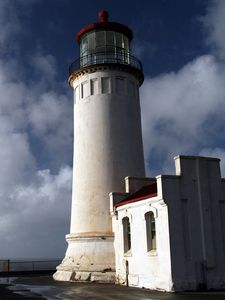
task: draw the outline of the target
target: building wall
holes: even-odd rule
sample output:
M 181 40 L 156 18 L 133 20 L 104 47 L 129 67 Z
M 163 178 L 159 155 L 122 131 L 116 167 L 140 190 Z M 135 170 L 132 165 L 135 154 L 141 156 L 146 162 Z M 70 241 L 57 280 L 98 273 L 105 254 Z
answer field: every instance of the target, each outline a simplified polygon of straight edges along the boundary
M 199 290 L 204 289 L 225 289 L 225 180 L 221 178 L 219 160 L 212 158 L 180 156 L 175 158 L 176 175 L 161 175 L 156 177 L 158 194 L 156 197 L 130 203 L 114 208 L 113 221 L 113 228 L 115 235 L 116 269 L 117 281 L 122 284 L 126 284 L 126 276 L 125 259 L 129 265 L 128 285 L 168 291 Z M 154 254 L 146 252 L 146 232 L 144 215 L 147 210 L 153 210 L 156 222 L 157 250 Z M 123 231 L 122 220 L 125 215 L 129 217 L 131 224 L 131 251 L 126 255 L 123 250 Z
M 125 205 L 116 209 L 116 213 L 113 217 L 113 229 L 115 233 L 115 243 L 114 241 L 116 260 L 116 279 L 117 283 L 128 285 L 130 286 L 143 287 L 151 289 L 167 290 L 167 291 L 171 290 L 171 272 L 170 261 L 169 242 L 168 217 L 167 206 L 156 197 L 155 197 L 150 199 Z M 146 225 L 145 213 L 151 211 L 154 213 L 157 233 L 156 237 L 157 249 L 149 252 L 147 250 Z M 129 217 L 131 229 L 131 249 L 128 253 L 124 253 L 123 229 L 122 220 L 125 217 Z M 126 269 L 126 260 L 128 263 L 128 269 Z M 129 273 L 128 277 L 125 273 Z
M 163 197 L 168 206 L 170 236 L 171 252 L 172 274 L 173 282 L 175 290 L 197 289 L 216 289 L 225 287 L 225 250 L 223 241 L 224 221 L 224 185 L 221 179 L 219 160 L 211 158 L 195 157 L 179 156 L 175 158 L 177 179 L 173 178 L 161 177 L 162 183 Z

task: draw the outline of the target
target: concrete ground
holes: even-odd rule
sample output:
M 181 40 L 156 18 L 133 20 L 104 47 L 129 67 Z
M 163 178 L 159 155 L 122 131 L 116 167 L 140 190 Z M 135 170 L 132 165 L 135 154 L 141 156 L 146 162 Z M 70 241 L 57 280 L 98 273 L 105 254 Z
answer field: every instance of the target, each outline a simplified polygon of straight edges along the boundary
M 69 299 L 78 300 L 82 300 L 86 299 L 93 300 L 99 300 L 103 299 L 110 300 L 181 300 L 225 300 L 225 292 L 190 293 L 175 293 L 155 292 L 145 289 L 140 289 L 108 284 L 83 283 L 59 282 L 54 281 L 51 276 L 29 276 L 31 277 L 4 278 L 0 278 L 0 300 L 15 299 L 25 299 L 36 300 L 47 299 L 51 300 L 56 299 L 71 300 Z

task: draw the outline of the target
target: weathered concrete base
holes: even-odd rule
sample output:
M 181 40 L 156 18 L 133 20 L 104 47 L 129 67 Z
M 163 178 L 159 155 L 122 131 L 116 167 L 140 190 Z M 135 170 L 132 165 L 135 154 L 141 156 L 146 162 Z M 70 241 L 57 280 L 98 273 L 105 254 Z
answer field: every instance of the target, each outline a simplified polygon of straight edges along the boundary
M 68 248 L 64 259 L 61 264 L 57 267 L 57 271 L 53 276 L 54 280 L 64 281 L 79 281 L 100 282 L 107 283 L 105 282 L 115 283 L 115 257 L 113 243 L 115 238 L 111 235 L 85 236 L 78 236 L 78 234 L 71 234 L 66 237 L 68 244 Z
M 84 281 L 89 282 L 108 283 L 115 283 L 115 272 L 94 272 L 66 271 L 57 271 L 53 276 L 54 279 L 60 281 L 79 281 L 77 282 Z

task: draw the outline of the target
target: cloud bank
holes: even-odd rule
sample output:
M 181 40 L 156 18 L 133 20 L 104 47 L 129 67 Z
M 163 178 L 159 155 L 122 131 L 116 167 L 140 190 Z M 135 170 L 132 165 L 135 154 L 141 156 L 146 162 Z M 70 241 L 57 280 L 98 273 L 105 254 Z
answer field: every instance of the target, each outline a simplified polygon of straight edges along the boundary
M 223 0 L 211 0 L 207 9 L 207 14 L 201 18 L 205 30 L 206 36 L 206 44 L 210 46 L 211 47 L 211 51 L 218 57 L 224 60 L 225 56 L 225 39 L 223 38 L 224 34 L 225 20 L 225 4 Z
M 61 257 L 65 249 L 65 242 L 64 237 L 69 228 L 69 212 L 71 196 L 71 181 L 72 173 L 70 165 L 71 159 L 72 131 L 72 102 L 64 88 L 62 83 L 57 81 L 56 75 L 57 71 L 54 57 L 49 54 L 44 54 L 36 49 L 33 56 L 27 58 L 27 62 L 35 79 L 24 81 L 22 76 L 18 76 L 24 68 L 16 52 L 20 50 L 19 38 L 23 24 L 19 13 L 23 10 L 23 17 L 35 1 L 13 1 L 1 0 L 0 5 L 0 25 L 4 29 L 0 39 L 0 159 L 1 163 L 0 182 L 0 237 L 1 241 L 0 256 L 14 258 L 54 258 Z M 16 45 L 12 47 L 12 39 Z M 16 44 L 15 36 L 19 40 Z
M 146 163 L 148 174 L 166 173 L 173 172 L 174 168 L 173 157 L 178 154 L 219 156 L 222 160 L 222 173 L 225 177 L 224 160 L 225 160 L 224 151 L 224 143 L 223 138 L 225 131 L 225 107 L 224 103 L 225 97 L 225 92 L 224 88 L 225 80 L 225 64 L 221 60 L 221 56 L 225 49 L 224 37 L 222 33 L 225 23 L 225 1 L 213 1 L 209 7 L 207 15 L 201 18 L 203 27 L 207 33 L 207 43 L 211 47 L 208 55 L 200 56 L 190 62 L 177 72 L 162 74 L 154 78 L 146 78 L 141 91 L 142 116 L 143 120 L 143 131 Z

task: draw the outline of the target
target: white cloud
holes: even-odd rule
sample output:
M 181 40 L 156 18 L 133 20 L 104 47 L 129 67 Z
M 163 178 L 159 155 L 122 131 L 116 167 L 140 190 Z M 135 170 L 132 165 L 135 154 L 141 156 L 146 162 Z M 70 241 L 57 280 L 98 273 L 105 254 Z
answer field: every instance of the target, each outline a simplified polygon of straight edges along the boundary
M 225 41 L 224 37 L 225 19 L 225 1 L 223 0 L 212 0 L 207 10 L 207 14 L 202 18 L 201 19 L 206 29 L 207 34 L 207 38 L 206 41 L 208 45 L 212 47 L 213 51 L 221 58 L 224 59 L 225 57 Z
M 52 128 L 56 129 L 63 120 L 65 118 L 67 118 L 69 113 L 65 104 L 68 102 L 65 96 L 56 94 L 54 91 L 50 90 L 45 93 L 41 94 L 37 102 L 32 104 L 29 108 L 29 120 L 32 125 L 33 130 L 38 134 L 41 135 L 45 134 L 48 129 Z
M 29 183 L 30 177 L 32 173 L 35 169 L 35 162 L 30 150 L 26 134 L 18 133 L 13 133 L 9 134 L 8 133 L 4 134 L 0 134 L 0 145 L 1 143 L 0 152 L 1 170 L 2 170 L 0 178 L 0 187 L 1 193 L 5 194 L 11 190 L 15 185 L 27 182 Z M 0 200 L 5 201 L 5 199 L 3 198 Z
M 71 168 L 66 167 L 61 169 L 58 175 L 52 175 L 49 170 L 37 171 L 31 183 L 27 184 L 14 186 L 9 193 L 5 195 L 6 205 L 1 209 L 0 214 L 1 255 L 13 257 L 33 258 L 42 256 L 52 258 L 61 256 L 63 252 L 65 245 L 64 237 L 66 233 L 66 228 L 68 228 L 71 187 L 71 177 L 72 173 Z
M 0 40 L 0 45 L 1 51 L 9 47 L 9 38 L 14 36 L 14 35 L 20 31 L 21 27 L 21 25 L 18 18 L 16 14 L 15 15 L 14 7 L 10 1 L 11 0 L 1 0 L 0 3 L 0 25 L 2 29 L 1 31 Z
M 146 55 L 149 58 L 153 57 L 157 50 L 157 46 L 151 43 L 152 42 L 140 41 L 134 40 L 132 47 L 132 54 L 140 58 L 144 58 Z
M 69 208 L 71 200 L 71 169 L 63 166 L 71 159 L 72 125 L 72 115 L 70 101 L 64 94 L 47 89 L 35 89 L 18 81 L 16 82 L 4 73 L 2 68 L 0 72 L 0 93 L 1 97 L 0 108 L 0 159 L 1 163 L 0 182 L 0 225 L 0 235 L 1 243 L 0 256 L 35 257 L 52 257 L 62 256 L 65 245 L 64 236 L 69 230 Z M 51 167 L 52 172 L 39 169 L 39 154 L 34 151 L 38 140 L 41 144 L 42 150 L 45 154 L 46 166 Z M 33 138 L 37 141 L 32 142 Z
M 160 160 L 163 171 L 170 171 L 173 164 L 172 157 L 178 154 L 197 154 L 202 147 L 211 146 L 212 141 L 214 141 L 222 134 L 221 128 L 225 131 L 223 127 L 225 120 L 225 108 L 224 104 L 225 94 L 224 88 L 225 78 L 225 67 L 217 62 L 217 61 L 212 55 L 208 55 L 199 57 L 176 73 L 164 74 L 152 79 L 148 78 L 146 79 L 142 89 L 142 106 L 143 126 L 145 150 L 147 160 L 150 160 L 150 168 L 151 166 L 151 160 Z
M 31 63 L 34 69 L 38 74 L 40 76 L 46 80 L 50 81 L 50 82 L 55 78 L 56 72 L 56 65 L 54 57 L 51 55 L 47 55 L 43 56 L 43 55 L 39 53 L 31 57 Z
M 20 1 L 0 0 L 0 23 L 2 30 L 0 40 L 0 134 L 0 159 L 1 163 L 0 182 L 0 236 L 1 242 L 0 257 L 22 257 L 26 258 L 63 256 L 65 247 L 65 235 L 69 229 L 69 216 L 71 197 L 71 168 L 65 165 L 71 160 L 72 136 L 72 100 L 68 99 L 62 83 L 56 80 L 56 66 L 54 57 L 48 54 L 44 55 L 39 51 L 30 59 L 30 66 L 35 77 L 35 82 L 32 77 L 24 83 L 18 73 L 22 67 L 17 55 L 8 55 L 5 60 L 6 49 L 11 54 L 19 47 L 16 42 L 19 37 L 20 30 L 23 26 L 19 14 L 15 9 L 17 5 L 22 5 L 19 11 L 25 6 L 29 11 L 29 5 L 37 1 Z M 40 169 L 40 159 L 44 152 L 45 169 Z M 16 40 L 14 35 L 18 35 Z

